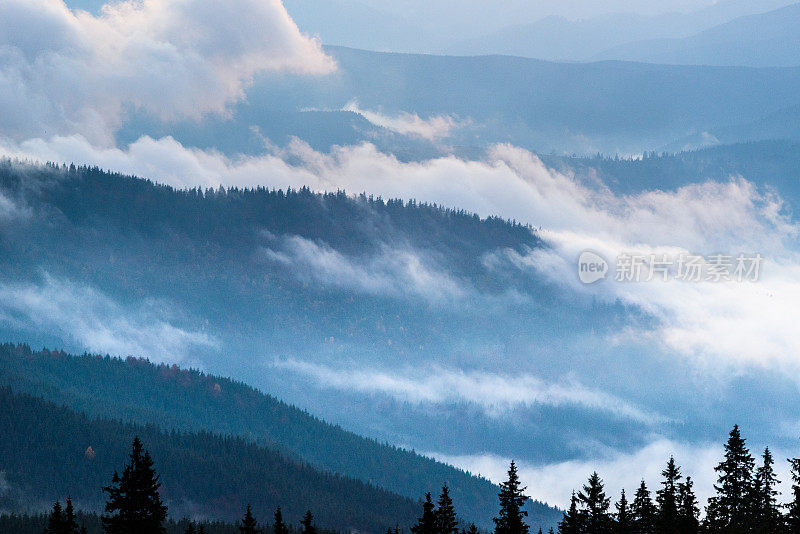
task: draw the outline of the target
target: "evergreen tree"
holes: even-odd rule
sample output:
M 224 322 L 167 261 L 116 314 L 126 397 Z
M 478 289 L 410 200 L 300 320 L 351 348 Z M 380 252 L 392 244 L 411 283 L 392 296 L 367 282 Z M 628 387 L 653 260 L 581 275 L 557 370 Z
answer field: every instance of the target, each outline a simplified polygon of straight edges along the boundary
M 317 534 L 317 529 L 313 522 L 313 516 L 310 510 L 307 510 L 304 517 L 301 521 L 302 530 L 302 534 Z
M 791 467 L 792 485 L 792 501 L 786 505 L 787 510 L 786 521 L 786 530 L 788 534 L 800 534 L 800 458 L 789 459 Z
M 500 503 L 500 511 L 498 516 L 493 519 L 495 526 L 495 534 L 528 534 L 529 526 L 524 522 L 524 518 L 529 514 L 523 508 L 528 498 L 523 493 L 527 487 L 520 487 L 520 482 L 514 461 L 512 461 L 509 468 L 507 481 L 500 484 L 501 492 L 498 494 Z
M 167 507 L 162 503 L 158 491 L 161 485 L 153 467 L 153 462 L 148 452 L 144 450 L 141 442 L 137 436 L 133 441 L 130 463 L 125 466 L 122 476 L 115 472 L 112 479 L 112 484 L 103 488 L 103 491 L 109 494 L 102 520 L 104 531 L 108 534 L 162 534 L 166 531 L 163 526 L 167 513 Z
M 274 514 L 273 534 L 289 534 L 288 528 L 284 521 L 282 517 L 282 512 L 280 506 L 278 506 Z
M 559 530 L 559 534 L 582 534 L 584 523 L 584 515 L 578 508 L 578 498 L 573 490 L 569 507 L 558 526 Z
M 76 520 L 76 517 L 71 497 L 67 497 L 63 518 L 63 534 L 79 534 L 79 527 Z
M 423 514 L 418 520 L 417 524 L 411 527 L 411 532 L 414 534 L 436 534 L 437 530 L 437 520 L 430 492 L 426 492 L 425 501 L 423 504 Z
M 679 496 L 678 509 L 678 530 L 679 534 L 697 534 L 699 530 L 699 509 L 696 497 L 693 491 L 693 482 L 691 477 L 687 476 L 685 482 L 679 484 L 678 489 Z
M 449 494 L 449 487 L 445 484 L 442 489 L 442 492 L 439 498 L 436 513 L 436 532 L 439 534 L 458 534 L 458 522 L 452 500 Z
M 662 488 L 658 490 L 656 500 L 658 504 L 658 510 L 657 531 L 661 534 L 677 534 L 678 528 L 678 507 L 679 493 L 678 486 L 682 477 L 680 473 L 680 469 L 676 464 L 673 457 L 670 457 L 666 467 L 661 473 L 663 477 Z
M 615 519 L 616 519 L 615 528 L 616 534 L 631 534 L 632 530 L 630 511 L 627 500 L 625 490 L 622 488 L 620 498 L 615 505 L 616 510 Z
M 604 490 L 603 483 L 596 471 L 589 478 L 588 483 L 584 485 L 582 491 L 579 492 L 578 497 L 585 515 L 585 534 L 607 534 L 612 532 L 612 521 L 609 511 L 610 499 L 606 497 Z
M 193 522 L 189 522 L 189 523 L 185 531 L 185 534 L 196 534 L 196 530 Z
M 778 492 L 776 488 L 780 483 L 774 471 L 774 461 L 769 448 L 765 448 L 762 458 L 762 465 L 757 468 L 755 474 L 753 496 L 753 505 L 755 534 L 776 534 L 782 529 L 782 518 L 777 501 Z
M 240 534 L 256 534 L 260 533 L 257 521 L 252 513 L 251 505 L 247 504 L 245 514 L 239 526 L 239 530 Z
M 707 528 L 721 534 L 734 534 L 747 533 L 752 522 L 753 496 L 753 473 L 754 461 L 740 433 L 738 425 L 734 425 L 730 433 L 728 441 L 725 446 L 725 459 L 714 469 L 719 473 L 718 481 L 715 485 L 716 495 L 710 498 L 707 506 L 706 521 Z
M 631 518 L 632 530 L 634 534 L 654 534 L 656 530 L 657 513 L 657 509 L 651 498 L 651 494 L 643 479 L 635 494 L 634 499 L 631 505 Z
M 63 534 L 64 521 L 63 510 L 59 501 L 56 501 L 48 517 L 48 523 L 44 533 L 49 534 Z

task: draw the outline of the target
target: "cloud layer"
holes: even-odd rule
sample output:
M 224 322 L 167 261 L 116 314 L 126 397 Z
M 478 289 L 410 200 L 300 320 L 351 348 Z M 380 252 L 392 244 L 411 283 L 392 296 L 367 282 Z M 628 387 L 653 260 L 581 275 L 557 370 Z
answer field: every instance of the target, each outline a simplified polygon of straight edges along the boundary
M 420 369 L 381 370 L 357 368 L 336 368 L 309 362 L 289 359 L 273 361 L 273 366 L 310 377 L 323 387 L 373 394 L 385 394 L 404 402 L 441 404 L 465 402 L 480 406 L 488 415 L 499 416 L 514 408 L 539 405 L 556 407 L 563 406 L 575 406 L 612 415 L 633 421 L 650 424 L 665 420 L 660 415 L 647 412 L 610 394 L 584 386 L 575 379 L 566 379 L 557 383 L 549 383 L 529 374 L 508 376 L 480 371 L 466 371 L 439 367 Z
M 87 350 L 116 355 L 132 355 L 167 362 L 183 361 L 189 354 L 191 348 L 216 346 L 216 339 L 202 332 L 184 329 L 173 324 L 166 315 L 167 306 L 163 303 L 145 303 L 137 308 L 123 306 L 96 288 L 58 279 L 45 275 L 41 284 L 0 283 L 0 321 L 16 328 L 41 332 L 58 332 Z
M 279 0 L 238 0 L 222 3 L 211 0 L 131 0 L 106 5 L 99 16 L 69 10 L 62 0 L 4 0 L 0 5 L 0 133 L 18 140 L 45 135 L 79 133 L 96 142 L 109 143 L 127 107 L 141 108 L 162 119 L 198 118 L 207 113 L 224 113 L 227 105 L 243 96 L 243 89 L 257 72 L 280 70 L 316 74 L 328 73 L 336 67 L 317 42 L 301 34 Z

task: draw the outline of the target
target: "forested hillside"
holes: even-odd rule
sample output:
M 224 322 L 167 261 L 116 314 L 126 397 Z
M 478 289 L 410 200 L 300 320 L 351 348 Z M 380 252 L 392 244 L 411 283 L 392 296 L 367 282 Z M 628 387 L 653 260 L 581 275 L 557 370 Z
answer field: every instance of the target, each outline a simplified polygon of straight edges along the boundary
M 282 507 L 288 520 L 297 524 L 307 509 L 312 509 L 320 525 L 344 531 L 354 529 L 382 533 L 387 525 L 412 524 L 419 512 L 416 501 L 352 479 L 324 473 L 241 438 L 223 436 L 203 431 L 192 433 L 162 430 L 153 425 L 146 426 L 122 423 L 108 419 L 94 419 L 3 387 L 0 391 L 0 453 L 6 488 L 0 508 L 15 510 L 46 508 L 50 502 L 71 496 L 79 508 L 100 511 L 105 498 L 100 489 L 110 483 L 112 474 L 124 464 L 135 435 L 146 443 L 161 476 L 161 497 L 170 506 L 172 517 L 197 516 L 236 521 L 248 503 L 264 513 Z
M 238 382 L 172 366 L 152 364 L 140 359 L 125 360 L 87 355 L 78 357 L 59 352 L 33 352 L 26 346 L 3 344 L 0 348 L 0 384 L 97 417 L 135 422 L 140 425 L 155 425 L 163 430 L 185 432 L 206 431 L 239 438 L 233 442 L 248 454 L 262 455 L 277 463 L 273 453 L 251 447 L 247 443 L 280 451 L 283 455 L 335 473 L 356 478 L 414 499 L 447 483 L 463 515 L 476 521 L 481 514 L 485 525 L 496 507 L 496 487 L 487 481 L 402 449 L 363 438 L 337 427 L 329 425 L 300 410 Z M 555 509 L 535 501 L 529 505 L 531 523 L 537 525 L 553 524 L 559 515 Z M 121 427 L 114 431 L 122 435 L 114 444 L 122 452 L 127 445 L 124 438 L 130 427 Z M 262 486 L 271 496 L 275 492 L 268 476 L 259 476 Z M 46 485 L 48 493 L 41 498 L 55 499 L 57 486 Z M 164 449 L 172 446 L 165 437 L 155 437 Z M 226 513 L 235 514 L 238 503 L 232 503 Z M 191 443 L 184 448 L 196 447 L 193 438 L 182 436 Z M 25 439 L 20 426 L 18 439 Z M 300 473 L 310 478 L 310 469 Z M 147 432 L 163 436 L 151 428 Z M 42 431 L 49 422 L 41 421 Z M 50 445 L 42 442 L 43 452 Z M 209 459 L 214 452 L 206 449 Z

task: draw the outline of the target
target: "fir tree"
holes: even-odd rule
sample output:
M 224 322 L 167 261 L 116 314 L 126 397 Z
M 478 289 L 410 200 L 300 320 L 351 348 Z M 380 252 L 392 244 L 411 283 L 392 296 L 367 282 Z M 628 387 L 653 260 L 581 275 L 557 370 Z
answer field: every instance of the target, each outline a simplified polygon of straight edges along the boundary
M 585 530 L 586 534 L 606 534 L 612 532 L 612 521 L 609 511 L 610 499 L 606 497 L 604 490 L 603 483 L 596 471 L 589 478 L 588 482 L 578 494 L 578 498 L 585 513 Z
M 630 512 L 626 496 L 625 490 L 622 488 L 620 498 L 615 505 L 616 510 L 615 519 L 616 519 L 615 528 L 616 534 L 631 534 L 631 521 Z
M 650 492 L 643 480 L 636 492 L 631 507 L 631 518 L 632 530 L 634 534 L 654 534 L 656 529 L 657 513 L 657 509 L 652 500 Z
M 307 510 L 304 517 L 301 521 L 302 530 L 302 534 L 317 534 L 317 529 L 313 522 L 313 516 L 310 510 Z
M 282 512 L 280 507 L 277 508 L 274 514 L 273 530 L 273 534 L 289 534 L 288 528 L 284 521 L 282 517 Z
M 442 492 L 439 498 L 436 513 L 436 532 L 439 534 L 458 534 L 458 522 L 452 500 L 449 494 L 449 487 L 445 484 L 442 489 Z
M 49 534 L 63 534 L 64 519 L 62 506 L 59 501 L 56 501 L 48 517 L 48 523 L 44 533 Z
M 792 501 L 786 505 L 787 510 L 786 521 L 786 530 L 788 534 L 800 534 L 800 458 L 789 459 L 791 467 L 792 485 Z
M 195 523 L 190 522 L 189 523 L 185 531 L 185 534 L 196 534 L 196 530 L 194 524 Z
M 658 514 L 657 529 L 660 534 L 677 534 L 678 528 L 678 486 L 682 477 L 680 473 L 680 469 L 676 464 L 673 457 L 670 457 L 666 467 L 661 473 L 663 477 L 662 488 L 657 491 Z
M 239 530 L 240 534 L 257 534 L 260 532 L 257 521 L 252 513 L 251 505 L 247 504 L 245 514 L 239 526 Z
M 528 498 L 523 493 L 527 487 L 520 487 L 520 482 L 515 464 L 512 460 L 508 472 L 508 480 L 500 484 L 501 490 L 499 494 L 500 508 L 499 516 L 493 519 L 495 526 L 495 534 L 528 534 L 529 527 L 524 521 L 524 517 L 527 517 L 527 511 L 522 509 Z
M 71 498 L 69 496 L 66 501 L 63 518 L 63 534 L 79 534 L 79 527 L 76 520 L 76 516 Z
M 559 530 L 559 534 L 581 534 L 583 531 L 584 519 L 584 515 L 578 508 L 578 498 L 573 490 L 569 509 L 565 512 L 563 517 L 558 526 Z
M 769 448 L 765 448 L 762 458 L 762 465 L 757 468 L 755 474 L 753 496 L 753 505 L 755 534 L 777 534 L 781 529 L 782 518 L 777 501 L 778 492 L 776 488 L 780 483 L 774 471 L 774 461 Z
M 728 441 L 725 446 L 725 459 L 714 469 L 719 473 L 718 481 L 715 485 L 716 495 L 709 499 L 706 516 L 706 527 L 721 534 L 737 534 L 747 532 L 752 521 L 753 485 L 753 473 L 754 461 L 747 448 L 744 440 L 741 436 L 738 425 L 734 425 L 730 433 Z
M 699 530 L 699 509 L 697 500 L 693 491 L 693 482 L 691 477 L 687 476 L 685 482 L 679 484 L 678 489 L 679 494 L 678 511 L 678 530 L 679 534 L 697 534 Z
M 148 452 L 144 450 L 141 442 L 137 436 L 133 443 L 129 464 L 125 466 L 122 476 L 115 472 L 112 479 L 112 484 L 103 488 L 103 491 L 109 494 L 102 520 L 104 531 L 108 534 L 162 534 L 166 531 L 163 526 L 167 513 L 167 507 L 162 503 L 158 491 L 161 485 L 153 467 L 153 462 Z
M 437 530 L 437 520 L 430 492 L 426 492 L 425 501 L 423 504 L 423 514 L 418 520 L 417 524 L 410 528 L 413 534 L 436 534 Z

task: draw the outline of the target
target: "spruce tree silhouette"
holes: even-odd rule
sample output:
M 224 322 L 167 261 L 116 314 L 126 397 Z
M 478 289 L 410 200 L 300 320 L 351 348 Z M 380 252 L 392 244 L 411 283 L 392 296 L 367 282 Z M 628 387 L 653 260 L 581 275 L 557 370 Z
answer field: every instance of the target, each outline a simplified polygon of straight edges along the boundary
M 632 534 L 630 511 L 625 491 L 623 488 L 621 491 L 620 499 L 615 503 L 616 512 L 615 517 L 616 521 L 615 526 L 615 530 L 616 534 Z
M 258 528 L 258 524 L 252 513 L 251 505 L 247 504 L 245 514 L 239 526 L 239 530 L 240 534 L 258 534 L 261 532 Z
M 496 534 L 528 534 L 529 526 L 523 521 L 528 514 L 523 508 L 528 498 L 523 493 L 527 487 L 520 487 L 520 483 L 515 462 L 512 461 L 508 470 L 508 479 L 500 485 L 501 490 L 498 495 L 500 503 L 500 511 L 498 517 L 493 518 Z
M 635 494 L 631 507 L 632 530 L 634 534 L 653 534 L 656 532 L 657 510 L 652 500 L 650 491 L 648 489 L 643 479 Z
M 674 457 L 670 457 L 666 467 L 661 473 L 663 477 L 662 488 L 658 490 L 656 500 L 658 504 L 658 530 L 659 534 L 678 534 L 678 514 L 679 486 L 682 476 L 680 472 L 680 468 L 675 463 Z
M 310 510 L 307 510 L 304 517 L 301 521 L 302 530 L 302 534 L 317 534 L 317 529 L 313 522 L 313 516 Z
M 719 533 L 734 534 L 745 534 L 749 529 L 753 513 L 753 475 L 754 461 L 740 433 L 738 425 L 734 425 L 729 435 L 728 441 L 725 446 L 725 459 L 714 469 L 719 473 L 718 481 L 715 485 L 716 495 L 709 499 L 706 511 L 706 525 L 709 529 Z
M 445 484 L 442 488 L 442 492 L 439 498 L 436 513 L 436 524 L 438 534 L 458 534 L 458 522 L 452 500 L 449 494 L 449 487 Z
M 435 511 L 430 492 L 427 492 L 425 496 L 425 501 L 423 504 L 423 514 L 418 520 L 417 524 L 411 527 L 411 532 L 414 534 L 436 534 L 437 530 L 437 520 Z
M 581 504 L 585 517 L 584 525 L 586 534 L 608 534 L 612 532 L 612 520 L 609 512 L 610 500 L 605 494 L 603 483 L 597 472 L 593 472 L 588 481 L 579 493 L 578 498 Z
M 165 534 L 164 522 L 167 515 L 167 508 L 161 500 L 159 493 L 160 484 L 159 478 L 154 469 L 152 459 L 137 436 L 133 442 L 130 463 L 126 465 L 121 476 L 115 471 L 111 485 L 104 487 L 103 491 L 109 495 L 102 518 L 103 529 L 108 534 Z
M 698 534 L 700 525 L 699 518 L 699 509 L 697 500 L 693 490 L 693 482 L 690 476 L 686 476 L 685 482 L 679 484 L 678 523 L 678 530 L 679 534 Z
M 284 521 L 282 517 L 282 512 L 280 507 L 277 508 L 274 514 L 273 530 L 273 534 L 289 534 L 288 528 Z
M 44 533 L 48 534 L 62 534 L 64 522 L 63 510 L 60 502 L 56 501 L 48 517 L 48 523 Z
M 765 448 L 762 458 L 762 464 L 756 469 L 754 483 L 754 525 L 756 534 L 776 534 L 782 527 L 782 517 L 777 500 L 779 492 L 776 488 L 780 483 L 773 467 L 774 461 L 769 448 Z
M 578 497 L 573 490 L 571 497 L 570 506 L 564 514 L 562 519 L 559 524 L 559 534 L 580 534 L 583 532 L 584 520 L 584 515 L 578 508 Z

